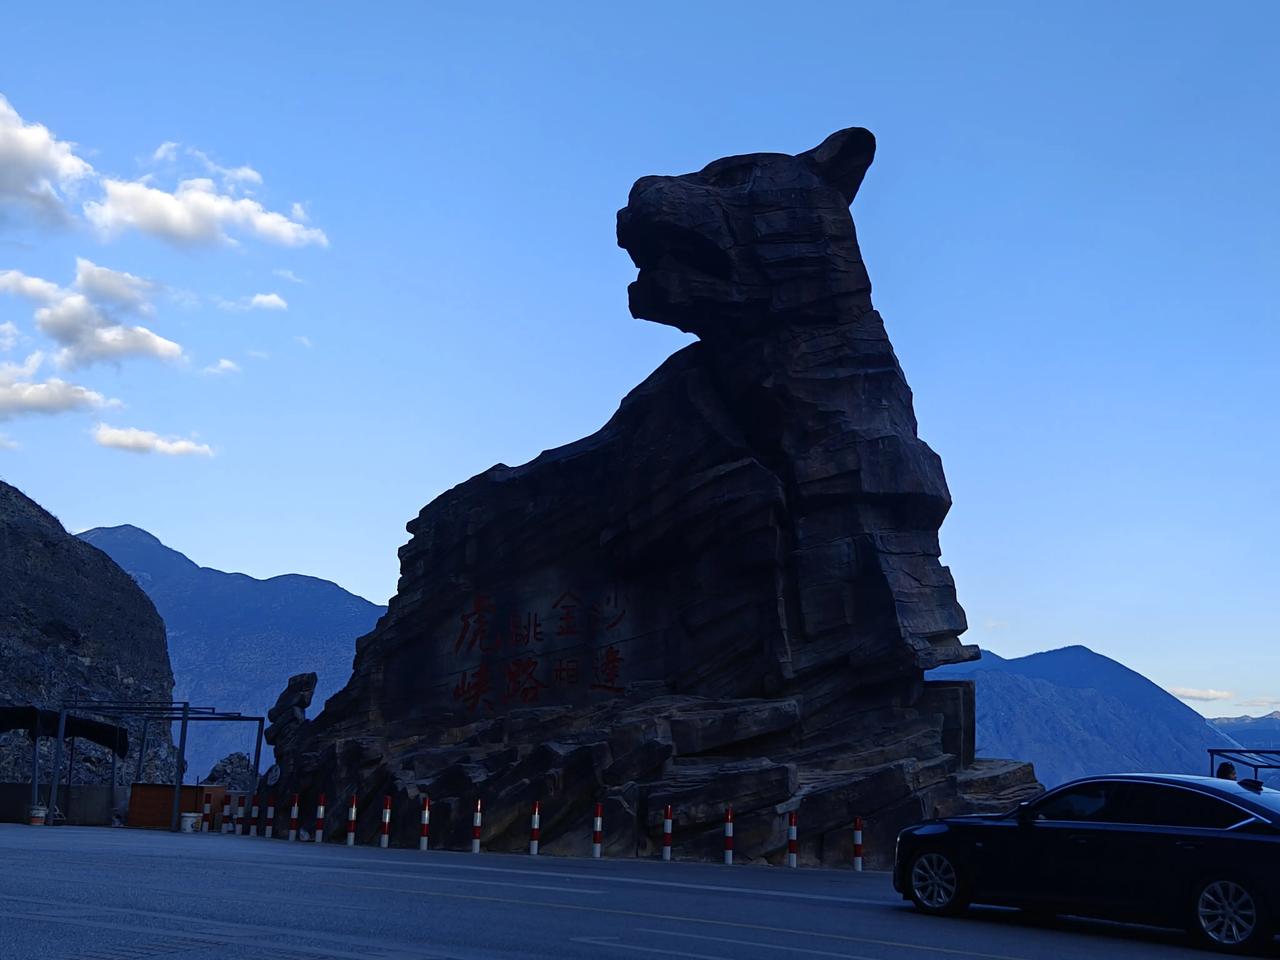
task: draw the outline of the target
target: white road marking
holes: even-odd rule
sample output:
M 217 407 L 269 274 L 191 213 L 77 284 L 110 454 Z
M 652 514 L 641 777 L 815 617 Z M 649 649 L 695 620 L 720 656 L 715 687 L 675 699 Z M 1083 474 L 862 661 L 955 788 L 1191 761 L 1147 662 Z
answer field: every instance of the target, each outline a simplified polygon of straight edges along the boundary
M 580 938 L 571 938 L 570 942 L 636 952 L 659 954 L 663 956 L 693 958 L 697 960 L 733 960 L 733 958 L 720 956 L 653 948 L 617 942 L 619 938 L 603 937 L 595 938 L 584 937 Z
M 865 956 L 803 948 L 771 943 L 764 943 L 711 936 L 641 928 L 633 932 L 698 940 L 735 945 L 753 947 L 770 951 L 783 951 L 821 957 L 841 958 L 841 960 L 883 960 Z
M 966 958 L 970 960 L 1030 960 L 1014 955 L 980 953 L 974 951 L 900 941 L 815 932 L 733 921 L 625 910 L 616 908 L 589 906 L 578 904 L 447 893 L 432 891 L 419 891 L 418 895 L 423 896 L 527 906 L 543 909 L 557 909 L 696 924 L 764 931 L 799 937 L 818 938 L 852 943 L 894 947 Z
M 551 877 L 589 881 L 593 883 L 612 883 L 650 886 L 662 888 L 695 890 L 699 892 L 718 892 L 807 901 L 879 906 L 894 905 L 898 901 L 889 897 L 878 899 L 838 895 L 825 895 L 748 887 L 612 876 L 605 873 L 593 873 L 547 870 L 533 870 L 465 864 L 447 863 L 442 858 L 429 864 L 422 864 L 421 868 L 499 873 L 533 878 Z M 410 869 L 402 871 L 374 871 L 352 868 L 325 867 L 330 871 L 343 870 L 365 874 L 378 873 L 382 875 L 410 877 L 421 875 L 415 872 L 415 865 L 408 865 Z M 537 884 L 522 883 L 513 885 L 540 888 Z M 540 887 L 551 891 L 569 888 Z
M 513 887 L 551 892 L 559 892 L 583 895 L 605 896 L 605 892 L 597 888 L 580 888 L 513 881 L 471 879 L 417 872 L 366 870 L 347 867 L 324 867 L 323 873 L 352 873 L 364 876 L 375 876 L 409 880 L 433 880 L 451 884 L 465 884 Z M 378 887 L 384 890 L 398 890 L 405 893 L 416 893 L 421 891 L 406 888 Z M 283 867 L 304 872 L 311 876 L 315 876 L 315 869 Z

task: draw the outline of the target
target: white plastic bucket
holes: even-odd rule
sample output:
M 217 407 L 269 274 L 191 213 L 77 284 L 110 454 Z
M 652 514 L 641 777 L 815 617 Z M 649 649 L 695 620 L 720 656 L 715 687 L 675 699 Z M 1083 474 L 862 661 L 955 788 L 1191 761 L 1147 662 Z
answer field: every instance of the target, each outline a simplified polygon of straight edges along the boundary
M 198 826 L 203 815 L 199 813 L 190 813 L 184 812 L 180 814 L 180 831 L 183 833 L 194 833 L 198 832 Z

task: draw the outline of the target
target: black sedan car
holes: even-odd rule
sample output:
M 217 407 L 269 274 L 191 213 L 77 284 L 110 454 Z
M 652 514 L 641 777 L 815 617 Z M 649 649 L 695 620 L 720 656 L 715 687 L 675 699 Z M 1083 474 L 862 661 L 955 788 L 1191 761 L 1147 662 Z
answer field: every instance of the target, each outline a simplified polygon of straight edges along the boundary
M 954 915 L 973 903 L 1014 906 L 1045 915 L 1071 914 L 1186 928 L 1207 946 L 1242 954 L 1269 945 L 1280 920 L 1280 793 L 1257 782 L 1170 775 L 1117 775 L 1073 781 L 1001 815 L 964 816 L 924 822 L 899 833 L 894 872 L 894 888 L 926 913 Z

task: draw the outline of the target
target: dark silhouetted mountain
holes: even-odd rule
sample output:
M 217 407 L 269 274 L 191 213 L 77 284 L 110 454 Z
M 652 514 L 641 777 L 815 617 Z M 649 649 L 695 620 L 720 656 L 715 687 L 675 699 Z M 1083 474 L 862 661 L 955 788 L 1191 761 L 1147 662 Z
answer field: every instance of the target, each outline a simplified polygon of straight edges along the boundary
M 164 624 L 152 602 L 109 556 L 67 533 L 58 520 L 17 489 L 0 481 L 0 706 L 29 706 L 57 710 L 65 700 L 168 700 L 174 683 L 166 647 Z M 27 781 L 31 774 L 31 747 L 24 730 L 0 734 L 0 780 Z M 109 752 L 78 738 L 75 781 L 106 782 L 110 769 Z M 143 772 L 146 777 L 172 777 L 173 761 L 167 738 L 154 731 L 149 738 Z M 129 721 L 131 757 L 121 767 L 121 781 L 134 772 L 142 721 Z M 55 731 L 49 731 L 41 742 L 43 777 L 48 779 Z M 88 709 L 76 712 L 108 721 L 116 717 Z
M 125 525 L 86 531 L 80 537 L 107 554 L 136 580 L 154 603 L 167 627 L 175 697 L 199 705 L 263 716 L 292 675 L 308 670 L 319 673 L 318 699 L 339 690 L 350 676 L 356 638 L 372 628 L 385 609 L 320 578 L 292 574 L 263 579 L 202 567 L 138 527 Z M 202 775 L 220 759 L 238 750 L 253 754 L 254 726 L 240 723 L 195 723 L 188 739 L 189 769 Z M 262 768 L 270 765 L 269 749 Z
M 976 682 L 978 755 L 1013 756 L 1033 761 L 1038 777 L 1048 788 L 1077 777 L 1114 772 L 1153 772 L 1208 773 L 1208 748 L 1234 746 L 1232 739 L 1186 705 L 1138 673 L 1083 646 L 1073 646 L 1007 660 L 985 650 L 980 661 L 946 666 L 930 673 L 930 679 L 971 678 Z

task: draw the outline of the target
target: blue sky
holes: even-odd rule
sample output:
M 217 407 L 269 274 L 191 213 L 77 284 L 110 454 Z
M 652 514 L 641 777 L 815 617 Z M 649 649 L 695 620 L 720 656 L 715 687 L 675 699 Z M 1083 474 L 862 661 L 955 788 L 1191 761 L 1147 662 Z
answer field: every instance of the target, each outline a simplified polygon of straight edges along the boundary
M 942 538 L 976 641 L 1008 656 L 1079 642 L 1119 659 L 1165 685 L 1222 697 L 1188 702 L 1211 715 L 1280 708 L 1280 633 L 1275 616 L 1280 320 L 1280 127 L 1276 5 L 889 3 L 829 4 L 486 5 L 484 15 L 407 2 L 377 8 L 312 4 L 131 5 L 129 18 L 86 2 L 10 15 L 0 38 L 0 328 L 0 473 L 57 514 L 70 529 L 133 522 L 204 564 L 258 575 L 311 572 L 382 602 L 394 591 L 405 524 L 433 496 L 496 462 L 517 463 L 597 429 L 621 397 L 685 339 L 677 331 L 628 318 L 625 288 L 635 271 L 614 242 L 614 215 L 637 176 L 689 171 L 728 153 L 805 150 L 839 127 L 864 124 L 878 135 L 878 157 L 853 208 L 877 301 L 915 393 L 922 435 L 941 453 L 956 502 Z

